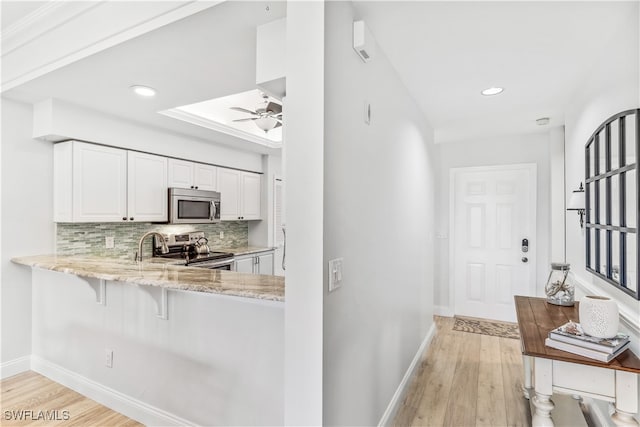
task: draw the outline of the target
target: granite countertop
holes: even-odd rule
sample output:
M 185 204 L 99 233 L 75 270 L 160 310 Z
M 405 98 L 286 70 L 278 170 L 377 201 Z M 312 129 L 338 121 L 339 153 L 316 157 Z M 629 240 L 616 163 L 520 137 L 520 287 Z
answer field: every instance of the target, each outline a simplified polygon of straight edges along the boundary
M 86 256 L 56 255 L 39 255 L 13 258 L 11 261 L 17 264 L 76 275 L 84 277 L 134 283 L 135 284 L 161 287 L 169 289 L 211 293 L 276 301 L 284 301 L 284 277 L 249 274 L 176 265 L 154 262 L 145 262 L 139 263 L 134 261 Z
M 264 252 L 273 250 L 276 248 L 268 247 L 244 246 L 240 247 L 225 248 L 219 249 L 220 250 L 232 253 L 236 256 L 248 255 L 249 254 Z

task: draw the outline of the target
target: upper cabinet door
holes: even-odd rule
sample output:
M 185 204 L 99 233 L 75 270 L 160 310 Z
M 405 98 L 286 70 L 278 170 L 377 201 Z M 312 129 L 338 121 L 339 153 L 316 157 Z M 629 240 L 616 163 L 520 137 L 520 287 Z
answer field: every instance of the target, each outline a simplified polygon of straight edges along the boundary
M 128 151 L 128 216 L 130 221 L 143 222 L 163 222 L 168 220 L 167 161 L 165 157 L 143 153 Z
M 108 147 L 74 141 L 72 150 L 73 154 L 72 164 L 73 176 L 72 191 L 73 197 L 72 222 L 104 222 L 121 221 L 127 215 L 127 151 Z
M 168 187 L 185 188 L 193 188 L 194 184 L 193 178 L 194 174 L 194 165 L 192 162 L 175 159 L 168 159 Z
M 194 184 L 195 188 L 201 190 L 214 191 L 218 190 L 217 180 L 218 168 L 207 164 L 194 163 Z
M 218 168 L 218 190 L 221 194 L 221 220 L 236 220 L 241 219 L 240 210 L 240 196 L 241 172 L 233 169 Z
M 242 175 L 241 185 L 242 195 L 241 216 L 246 220 L 252 220 L 261 219 L 261 175 L 253 173 L 243 172 Z

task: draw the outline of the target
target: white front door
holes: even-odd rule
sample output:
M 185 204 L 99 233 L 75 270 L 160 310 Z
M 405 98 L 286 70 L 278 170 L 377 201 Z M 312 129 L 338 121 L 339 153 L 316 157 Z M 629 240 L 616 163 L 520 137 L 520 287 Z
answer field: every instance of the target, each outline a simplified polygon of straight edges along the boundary
M 454 295 L 454 314 L 476 317 L 509 321 L 516 321 L 513 295 L 533 295 L 535 291 L 536 205 L 536 164 L 453 169 L 451 173 L 452 204 L 450 215 L 452 250 L 450 264 Z M 528 251 L 523 251 L 523 239 L 528 245 Z

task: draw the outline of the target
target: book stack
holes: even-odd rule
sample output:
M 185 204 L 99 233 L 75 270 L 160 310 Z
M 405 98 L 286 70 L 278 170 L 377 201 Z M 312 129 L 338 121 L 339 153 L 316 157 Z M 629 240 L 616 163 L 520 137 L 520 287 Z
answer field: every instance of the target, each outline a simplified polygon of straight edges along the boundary
M 625 334 L 619 333 L 613 338 L 598 338 L 585 334 L 579 324 L 571 321 L 551 331 L 545 341 L 546 346 L 590 358 L 607 363 L 626 350 L 629 344 L 629 336 Z

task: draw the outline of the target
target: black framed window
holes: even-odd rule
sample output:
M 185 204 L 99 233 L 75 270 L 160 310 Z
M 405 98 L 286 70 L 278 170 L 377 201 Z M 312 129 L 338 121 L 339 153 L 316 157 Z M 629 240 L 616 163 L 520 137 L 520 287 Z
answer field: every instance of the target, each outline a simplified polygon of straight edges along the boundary
M 590 272 L 639 300 L 638 272 L 640 267 L 639 246 L 640 240 L 637 235 L 639 213 L 638 190 L 640 186 L 640 179 L 637 168 L 640 152 L 640 108 L 622 112 L 611 117 L 596 129 L 586 144 L 585 149 L 586 269 Z

